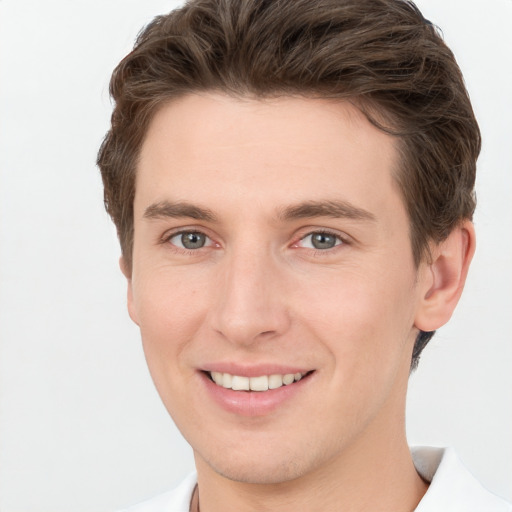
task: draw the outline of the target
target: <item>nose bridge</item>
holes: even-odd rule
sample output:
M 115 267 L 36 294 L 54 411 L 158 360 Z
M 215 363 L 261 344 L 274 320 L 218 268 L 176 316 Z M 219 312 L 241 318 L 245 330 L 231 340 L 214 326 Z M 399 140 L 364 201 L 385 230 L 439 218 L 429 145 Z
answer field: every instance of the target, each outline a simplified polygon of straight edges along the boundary
M 282 278 L 276 257 L 272 253 L 270 248 L 252 243 L 246 243 L 228 251 L 222 264 L 222 270 L 218 276 L 218 292 L 216 304 L 213 312 L 213 325 L 216 330 L 233 343 L 244 344 L 249 344 L 263 337 L 267 338 L 280 334 L 286 329 L 288 318 L 282 286 Z

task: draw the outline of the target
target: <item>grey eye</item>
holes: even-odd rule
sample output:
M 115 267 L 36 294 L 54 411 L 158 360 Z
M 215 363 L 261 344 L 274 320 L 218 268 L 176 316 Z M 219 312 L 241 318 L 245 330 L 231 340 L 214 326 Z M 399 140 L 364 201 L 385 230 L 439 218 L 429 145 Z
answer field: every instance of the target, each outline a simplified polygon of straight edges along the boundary
M 190 250 L 199 249 L 205 246 L 207 239 L 206 235 L 202 233 L 198 232 L 187 232 L 176 235 L 178 236 L 172 237 L 178 239 L 182 246 L 186 249 Z
M 336 236 L 330 233 L 326 233 L 316 232 L 318 233 L 313 233 L 304 238 L 304 242 L 309 238 L 311 247 L 319 250 L 323 250 L 330 249 L 341 243 L 340 239 Z

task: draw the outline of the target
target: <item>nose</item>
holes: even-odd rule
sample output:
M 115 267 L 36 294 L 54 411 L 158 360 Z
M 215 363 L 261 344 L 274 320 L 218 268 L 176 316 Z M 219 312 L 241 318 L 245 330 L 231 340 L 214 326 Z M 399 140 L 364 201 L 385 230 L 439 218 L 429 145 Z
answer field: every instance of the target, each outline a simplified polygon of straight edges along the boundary
M 244 345 L 248 346 L 259 340 L 272 339 L 283 334 L 289 326 L 290 320 L 286 302 L 286 293 L 283 272 L 277 260 L 268 249 L 261 248 L 257 250 L 242 250 L 226 255 L 219 270 L 216 302 L 211 311 L 211 324 L 214 330 L 233 344 Z

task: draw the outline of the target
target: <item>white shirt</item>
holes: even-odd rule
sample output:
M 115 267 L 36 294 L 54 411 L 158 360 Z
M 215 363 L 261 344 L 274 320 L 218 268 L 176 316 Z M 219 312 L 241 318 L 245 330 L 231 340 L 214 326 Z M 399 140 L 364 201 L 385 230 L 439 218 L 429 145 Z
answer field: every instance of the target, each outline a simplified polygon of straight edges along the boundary
M 488 491 L 478 482 L 464 466 L 452 449 L 448 449 L 425 447 L 418 447 L 411 450 L 414 463 L 419 474 L 426 480 L 430 482 L 429 488 L 414 512 L 512 512 L 512 505 Z M 196 482 L 196 474 L 190 474 L 176 489 L 119 512 L 189 512 L 190 501 Z

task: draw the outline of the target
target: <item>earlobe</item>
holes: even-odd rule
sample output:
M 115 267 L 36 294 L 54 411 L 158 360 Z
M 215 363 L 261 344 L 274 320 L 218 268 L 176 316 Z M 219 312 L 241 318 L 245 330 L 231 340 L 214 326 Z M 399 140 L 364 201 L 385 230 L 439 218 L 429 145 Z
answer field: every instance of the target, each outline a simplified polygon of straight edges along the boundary
M 420 302 L 415 319 L 415 326 L 422 331 L 433 331 L 445 324 L 450 318 L 460 298 L 475 249 L 475 234 L 473 225 L 468 219 L 453 230 L 445 240 L 432 248 L 432 262 L 424 263 L 420 275 Z
M 135 307 L 133 295 L 132 274 L 131 269 L 122 255 L 119 260 L 119 265 L 122 272 L 127 280 L 127 306 L 130 317 L 135 324 L 139 325 L 138 318 Z

